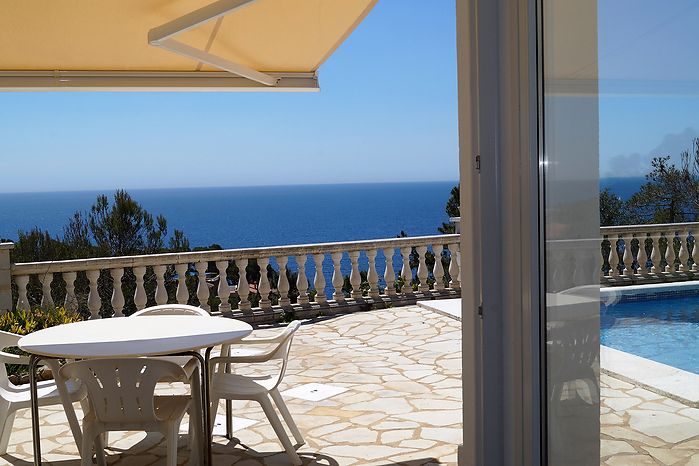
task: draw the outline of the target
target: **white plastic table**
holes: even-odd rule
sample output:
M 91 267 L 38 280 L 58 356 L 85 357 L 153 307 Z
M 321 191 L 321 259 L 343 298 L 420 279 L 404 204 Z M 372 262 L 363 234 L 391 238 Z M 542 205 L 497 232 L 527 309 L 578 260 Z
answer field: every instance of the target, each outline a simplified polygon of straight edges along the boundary
M 209 412 L 208 359 L 214 346 L 234 342 L 250 334 L 253 329 L 249 324 L 229 318 L 161 315 L 157 316 L 140 316 L 136 318 L 111 318 L 78 322 L 53 327 L 35 332 L 20 339 L 18 345 L 24 351 L 31 354 L 29 367 L 32 399 L 32 422 L 35 465 L 41 465 L 41 459 L 36 372 L 39 361 L 45 359 L 74 359 L 159 356 L 178 354 L 186 354 L 196 358 L 201 366 L 202 386 L 202 401 L 205 438 L 204 443 L 206 461 L 211 462 L 211 435 L 208 417 Z M 72 410 L 72 403 L 63 401 L 66 408 Z M 197 351 L 205 348 L 206 352 L 204 357 Z

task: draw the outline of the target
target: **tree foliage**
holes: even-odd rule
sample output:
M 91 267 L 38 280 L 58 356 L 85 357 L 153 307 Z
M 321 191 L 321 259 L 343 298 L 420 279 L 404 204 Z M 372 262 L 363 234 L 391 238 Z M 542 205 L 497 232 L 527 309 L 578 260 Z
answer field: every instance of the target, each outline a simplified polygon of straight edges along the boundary
M 672 162 L 670 156 L 659 156 L 651 161 L 652 171 L 646 175 L 646 182 L 625 203 L 607 189 L 600 193 L 600 222 L 602 226 L 609 225 L 664 223 L 693 222 L 699 218 L 699 137 L 692 140 L 692 149 L 682 152 L 680 166 Z
M 456 185 L 458 186 L 453 187 L 450 193 L 450 196 L 446 203 L 445 210 L 446 214 L 450 217 L 460 217 L 460 185 Z M 442 223 L 442 226 L 437 228 L 439 232 L 445 234 L 450 234 L 455 233 L 455 225 L 448 223 Z
M 96 257 L 150 254 L 169 251 L 185 252 L 190 250 L 189 241 L 181 230 L 175 230 L 169 241 L 169 247 L 165 247 L 165 240 L 167 236 L 167 220 L 161 215 L 155 217 L 125 191 L 119 190 L 114 193 L 112 203 L 106 195 L 99 195 L 88 212 L 75 212 L 64 227 L 62 237 L 55 236 L 37 227 L 29 231 L 20 231 L 12 254 L 14 262 L 28 262 L 73 259 Z

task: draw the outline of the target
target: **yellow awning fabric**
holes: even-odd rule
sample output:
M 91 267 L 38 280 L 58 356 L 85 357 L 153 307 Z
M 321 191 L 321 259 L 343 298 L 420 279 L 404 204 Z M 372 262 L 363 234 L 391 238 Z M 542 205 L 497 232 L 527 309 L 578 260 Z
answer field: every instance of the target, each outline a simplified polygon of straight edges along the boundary
M 186 89 L 317 90 L 316 72 L 320 66 L 351 33 L 370 11 L 377 0 L 220 0 L 216 2 L 209 0 L 19 0 L 0 2 L 0 89 L 34 90 L 85 89 L 91 90 L 118 89 Z M 225 62 L 272 76 L 273 83 L 234 74 L 212 62 L 177 53 L 149 40 L 149 33 L 190 18 L 196 11 L 221 13 L 178 32 L 174 39 L 184 47 Z

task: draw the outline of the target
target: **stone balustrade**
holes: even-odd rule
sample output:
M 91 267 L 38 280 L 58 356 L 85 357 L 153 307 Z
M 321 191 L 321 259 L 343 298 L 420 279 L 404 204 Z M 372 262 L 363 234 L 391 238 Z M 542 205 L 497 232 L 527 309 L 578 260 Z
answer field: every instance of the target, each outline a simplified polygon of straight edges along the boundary
M 607 285 L 618 285 L 663 282 L 682 281 L 699 277 L 698 265 L 695 259 L 695 234 L 699 232 L 699 223 L 677 223 L 673 224 L 661 224 L 601 227 L 602 241 L 601 245 L 602 265 L 600 272 L 601 283 Z
M 12 243 L 0 245 L 0 310 L 12 308 L 28 309 L 38 306 L 60 305 L 88 314 L 93 318 L 125 315 L 152 305 L 171 303 L 184 303 L 196 305 L 212 312 L 256 322 L 271 320 L 286 312 L 302 317 L 352 308 L 366 309 L 425 299 L 459 296 L 459 235 L 436 235 L 432 236 L 318 244 L 148 255 L 138 256 L 11 264 L 8 258 Z

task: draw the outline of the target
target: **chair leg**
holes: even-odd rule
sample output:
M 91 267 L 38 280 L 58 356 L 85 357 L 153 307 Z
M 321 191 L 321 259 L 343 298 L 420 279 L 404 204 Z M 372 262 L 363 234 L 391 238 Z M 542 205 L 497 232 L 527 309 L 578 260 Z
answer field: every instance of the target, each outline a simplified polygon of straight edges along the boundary
M 285 422 L 291 431 L 294 438 L 299 445 L 305 444 L 305 441 L 303 437 L 291 415 L 279 391 L 276 388 L 272 390 L 271 389 L 270 394 L 281 414 Z
M 255 400 L 261 403 L 260 404 L 281 443 L 291 460 L 293 465 L 300 466 L 302 462 L 298 454 L 291 443 L 289 438 L 286 433 L 280 419 L 279 419 L 268 396 L 264 396 Z
M 179 423 L 173 421 L 173 422 L 168 423 L 166 438 L 167 444 L 167 449 L 166 466 L 177 466 L 178 461 L 177 454 Z
M 7 451 L 14 421 L 16 411 L 10 409 L 10 402 L 3 402 L 0 408 L 0 454 L 5 455 Z
M 97 436 L 92 429 L 84 425 L 83 427 L 81 447 L 81 466 L 92 466 L 92 453 L 94 440 Z

